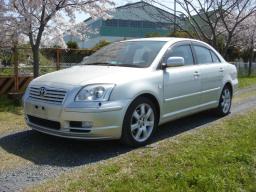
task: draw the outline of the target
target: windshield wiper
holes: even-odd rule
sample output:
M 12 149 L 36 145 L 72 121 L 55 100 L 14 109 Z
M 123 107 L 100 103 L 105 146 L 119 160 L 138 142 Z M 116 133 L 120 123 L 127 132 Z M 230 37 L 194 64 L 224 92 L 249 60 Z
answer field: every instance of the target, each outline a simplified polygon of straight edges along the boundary
M 94 63 L 86 63 L 83 65 L 97 65 L 110 66 L 116 66 L 116 65 L 111 63 L 105 62 L 96 62 Z
M 137 65 L 133 64 L 119 64 L 115 66 L 125 67 L 129 67 L 140 68 L 145 68 L 146 66 Z
M 145 68 L 146 66 L 137 65 L 133 64 L 116 64 L 105 62 L 97 62 L 93 63 L 88 63 L 83 65 L 96 65 L 109 66 L 113 66 L 124 67 L 128 67 L 141 68 Z

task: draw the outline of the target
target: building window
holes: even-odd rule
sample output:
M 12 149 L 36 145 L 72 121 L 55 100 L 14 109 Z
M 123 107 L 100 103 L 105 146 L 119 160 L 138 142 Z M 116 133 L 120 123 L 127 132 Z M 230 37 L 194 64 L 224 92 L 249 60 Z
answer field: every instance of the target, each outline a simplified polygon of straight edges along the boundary
M 131 21 L 131 27 L 137 28 L 141 28 L 141 22 L 139 21 Z
M 143 21 L 143 28 L 155 28 L 155 23 L 147 21 Z
M 105 23 L 106 26 L 117 27 L 118 21 L 114 19 L 110 20 L 106 20 Z
M 127 20 L 118 20 L 119 26 L 120 27 L 129 27 L 130 22 Z
M 168 29 L 170 26 L 170 24 L 158 22 L 159 23 L 156 23 L 157 28 L 164 29 Z

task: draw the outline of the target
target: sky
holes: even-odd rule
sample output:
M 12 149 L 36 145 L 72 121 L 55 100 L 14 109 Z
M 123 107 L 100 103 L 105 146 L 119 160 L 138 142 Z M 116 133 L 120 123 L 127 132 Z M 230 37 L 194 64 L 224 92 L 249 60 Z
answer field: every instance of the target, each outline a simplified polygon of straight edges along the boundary
M 112 0 L 115 2 L 116 6 L 117 8 L 117 6 L 121 6 L 126 4 L 128 3 L 132 3 L 137 2 L 142 0 Z M 77 21 L 75 22 L 79 23 L 83 21 L 89 17 L 89 15 L 83 14 L 79 13 L 81 14 L 77 14 Z M 174 0 L 161 0 L 161 2 L 160 0 L 161 4 L 163 4 L 169 7 L 173 7 L 174 3 L 173 4 Z M 179 10 L 178 6 L 177 9 L 178 10 Z

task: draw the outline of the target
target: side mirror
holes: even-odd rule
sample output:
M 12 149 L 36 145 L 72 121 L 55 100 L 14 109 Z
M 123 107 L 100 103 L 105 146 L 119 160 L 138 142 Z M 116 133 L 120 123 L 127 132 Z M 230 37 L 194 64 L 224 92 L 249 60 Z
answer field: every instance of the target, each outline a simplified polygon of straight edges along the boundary
M 184 66 L 185 62 L 184 63 L 184 58 L 182 57 L 170 57 L 167 59 L 166 66 L 167 67 L 171 67 Z

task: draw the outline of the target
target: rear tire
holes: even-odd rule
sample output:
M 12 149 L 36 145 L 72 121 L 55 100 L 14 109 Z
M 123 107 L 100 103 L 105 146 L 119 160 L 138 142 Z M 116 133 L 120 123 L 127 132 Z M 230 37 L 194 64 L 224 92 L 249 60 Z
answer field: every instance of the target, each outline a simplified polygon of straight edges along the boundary
M 230 112 L 232 101 L 232 92 L 230 87 L 226 85 L 225 85 L 223 89 L 219 100 L 219 104 L 216 110 L 217 115 L 220 116 L 225 116 L 229 114 Z
M 157 119 L 156 108 L 151 100 L 145 97 L 140 97 L 136 99 L 129 106 L 124 118 L 122 132 L 121 142 L 126 145 L 133 147 L 138 147 L 146 145 L 150 140 L 157 126 L 158 119 L 157 121 Z

